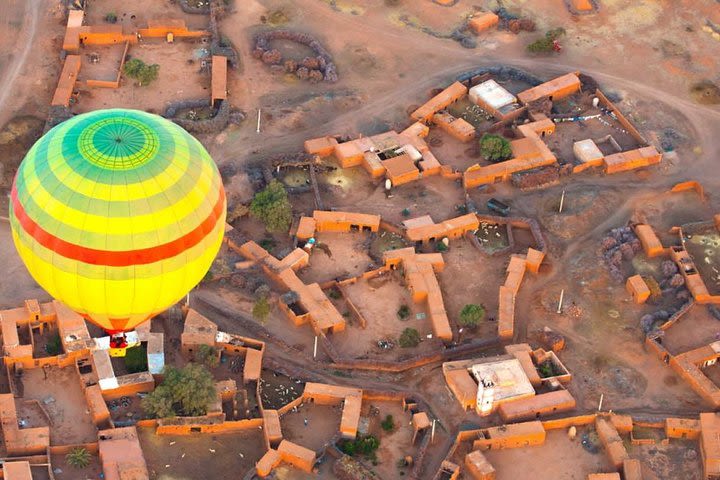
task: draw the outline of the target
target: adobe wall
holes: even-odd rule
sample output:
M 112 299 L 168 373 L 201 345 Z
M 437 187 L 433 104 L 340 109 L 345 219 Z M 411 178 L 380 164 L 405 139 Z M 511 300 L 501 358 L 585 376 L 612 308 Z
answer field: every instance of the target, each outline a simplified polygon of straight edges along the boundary
M 224 421 L 220 423 L 208 424 L 193 424 L 171 425 L 158 425 L 155 432 L 156 435 L 187 435 L 199 433 L 210 433 L 214 434 L 233 433 L 248 431 L 258 431 L 263 424 L 263 418 L 248 419 L 233 421 Z
M 561 429 L 566 429 L 572 426 L 585 426 L 594 423 L 597 414 L 590 414 L 586 415 L 583 415 L 565 418 L 542 421 L 543 426 L 546 431 Z
M 23 368 L 26 369 L 41 368 L 46 365 L 62 368 L 74 365 L 77 359 L 90 356 L 90 349 L 83 349 L 72 352 L 51 357 L 42 357 L 38 358 L 26 357 L 19 358 L 5 357 L 3 359 L 6 366 L 10 367 L 16 363 L 22 364 Z
M 600 104 L 612 111 L 615 115 L 618 121 L 628 132 L 633 138 L 635 140 L 643 146 L 649 144 L 636 128 L 624 115 L 604 94 L 600 89 L 596 89 L 595 95 L 600 99 Z
M 705 201 L 705 197 L 704 188 L 699 182 L 695 181 L 687 181 L 685 182 L 681 182 L 676 184 L 671 188 L 670 193 L 676 193 L 690 191 L 695 191 L 700 197 L 702 201 Z
M 683 316 L 692 308 L 695 303 L 694 300 L 690 299 L 663 324 L 659 328 L 664 331 L 669 329 L 671 327 Z
M 139 393 L 151 393 L 155 388 L 155 382 L 149 380 L 144 382 L 140 382 L 121 385 L 117 388 L 102 391 L 103 398 L 106 400 L 112 400 L 120 398 L 124 396 L 132 396 Z
M 71 451 L 76 448 L 84 448 L 90 453 L 94 455 L 98 454 L 99 450 L 98 442 L 92 442 L 86 443 L 67 445 L 48 446 L 48 454 L 57 455 L 65 455 Z

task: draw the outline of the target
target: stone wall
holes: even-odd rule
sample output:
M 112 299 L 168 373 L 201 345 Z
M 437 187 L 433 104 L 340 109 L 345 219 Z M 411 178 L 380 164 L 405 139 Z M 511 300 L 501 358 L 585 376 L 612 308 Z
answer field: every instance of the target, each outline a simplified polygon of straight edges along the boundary
M 279 52 L 271 47 L 270 41 L 282 39 L 296 42 L 307 46 L 313 50 L 316 55 L 317 65 L 295 65 L 295 70 L 299 77 L 304 67 L 308 72 L 308 76 L 313 71 L 315 66 L 323 75 L 323 79 L 328 82 L 333 83 L 337 81 L 338 77 L 336 67 L 329 52 L 314 38 L 308 34 L 286 30 L 275 30 L 257 34 L 254 38 L 254 48 L 253 55 L 257 58 L 262 59 L 267 63 L 273 63 L 279 66 L 282 62 L 282 58 L 278 56 Z M 285 65 L 286 69 L 291 67 L 286 60 Z M 303 63 L 307 60 L 315 60 L 313 59 L 305 59 Z

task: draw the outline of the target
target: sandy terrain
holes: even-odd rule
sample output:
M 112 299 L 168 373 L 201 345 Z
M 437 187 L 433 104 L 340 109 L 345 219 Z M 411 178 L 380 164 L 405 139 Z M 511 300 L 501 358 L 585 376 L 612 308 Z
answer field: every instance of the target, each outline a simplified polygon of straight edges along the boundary
M 85 398 L 78 379 L 76 367 L 68 367 L 61 369 L 54 367 L 48 373 L 48 379 L 44 378 L 43 369 L 36 369 L 26 370 L 22 378 L 24 389 L 24 399 L 31 399 L 38 400 L 47 412 L 51 419 L 50 432 L 50 445 L 67 445 L 97 441 L 97 429 L 93 423 L 86 405 Z
M 490 451 L 484 452 L 485 457 L 496 467 L 498 480 L 527 480 L 545 478 L 555 478 L 559 480 L 577 480 L 586 478 L 589 473 L 610 472 L 615 470 L 602 452 L 596 453 L 590 453 L 584 449 L 580 442 L 580 437 L 584 430 L 580 428 L 577 438 L 573 441 L 569 440 L 567 433 L 563 430 L 548 432 L 545 443 L 540 446 L 536 446 Z M 531 469 L 527 468 L 528 464 L 533 465 Z
M 230 472 L 246 472 L 263 456 L 264 448 L 262 435 L 260 431 L 237 434 L 226 434 L 206 436 L 156 436 L 151 429 L 138 429 L 139 438 L 152 478 L 159 480 L 197 480 L 215 478 L 223 478 Z M 213 462 L 207 461 L 211 454 Z

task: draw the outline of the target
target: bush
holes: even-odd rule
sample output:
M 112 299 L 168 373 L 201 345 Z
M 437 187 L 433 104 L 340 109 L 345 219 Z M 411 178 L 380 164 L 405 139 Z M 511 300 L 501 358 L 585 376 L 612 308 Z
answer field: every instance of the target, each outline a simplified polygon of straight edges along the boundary
M 288 199 L 287 193 L 283 185 L 274 179 L 267 187 L 255 195 L 250 206 L 250 212 L 252 216 L 262 221 L 269 232 L 284 232 L 289 230 L 292 218 L 292 208 Z
M 549 362 L 545 362 L 540 364 L 537 368 L 540 374 L 541 379 L 542 378 L 546 378 L 554 376 L 554 370 L 551 363 Z
M 405 304 L 404 304 L 399 307 L 399 308 L 397 312 L 397 316 L 402 320 L 408 318 L 411 312 L 409 307 Z
M 216 368 L 219 364 L 219 361 L 217 349 L 215 347 L 208 345 L 204 344 L 199 346 L 197 353 L 195 355 L 195 360 L 210 369 Z
M 271 252 L 276 245 L 275 239 L 271 238 L 264 238 L 260 240 L 259 244 L 261 247 L 269 252 Z
M 444 252 L 448 251 L 448 246 L 443 242 L 441 241 L 436 243 L 436 251 L 440 252 Z
M 66 462 L 72 467 L 78 469 L 83 469 L 89 465 L 92 457 L 86 448 L 82 447 L 74 447 L 66 456 Z
M 355 440 L 346 440 L 339 445 L 340 450 L 344 453 L 351 456 L 362 455 L 370 457 L 374 457 L 374 453 L 378 449 L 380 442 L 377 438 L 372 435 L 369 435 L 360 437 Z
M 140 86 L 147 85 L 156 79 L 160 68 L 158 64 L 147 65 L 142 60 L 135 58 L 126 61 L 123 67 L 123 73 L 130 78 L 137 80 Z
M 554 41 L 558 39 L 565 34 L 565 30 L 562 28 L 555 28 L 557 29 L 550 30 L 546 32 L 545 37 L 539 39 L 532 43 L 527 46 L 527 50 L 534 53 L 547 52 L 553 51 Z
M 124 359 L 125 366 L 129 373 L 136 373 L 148 371 L 147 353 L 146 346 L 140 345 L 138 346 L 127 349 Z
M 509 141 L 500 135 L 488 134 L 484 134 L 482 138 L 479 141 L 480 151 L 483 157 L 489 161 L 494 162 L 500 162 L 508 159 L 512 156 L 512 152 Z
M 142 399 L 141 406 L 147 415 L 156 418 L 162 418 L 173 417 L 177 415 L 192 416 L 206 415 L 208 406 L 216 397 L 215 383 L 211 373 L 202 364 L 190 363 L 181 369 L 168 366 L 164 371 L 164 380 L 155 390 Z
M 48 342 L 45 347 L 46 353 L 51 356 L 56 356 L 63 353 L 62 344 L 60 336 L 57 332 L 48 340 Z
M 484 319 L 485 315 L 485 310 L 484 306 L 480 305 L 472 304 L 468 304 L 463 307 L 460 313 L 460 324 L 464 326 L 473 328 L 478 326 L 479 323 Z
M 263 323 L 265 322 L 270 312 L 270 306 L 268 300 L 264 297 L 260 297 L 255 303 L 253 307 L 252 313 L 253 317 Z
M 393 416 L 389 414 L 388 414 L 385 418 L 381 423 L 381 427 L 384 431 L 389 432 L 393 430 L 395 426 Z
M 412 328 L 407 328 L 403 330 L 400 336 L 399 341 L 400 346 L 404 348 L 409 348 L 416 347 L 420 342 L 420 334 L 416 329 Z
M 109 12 L 111 13 L 107 13 L 105 17 L 105 21 L 108 23 L 114 24 L 118 21 L 117 16 L 114 12 Z

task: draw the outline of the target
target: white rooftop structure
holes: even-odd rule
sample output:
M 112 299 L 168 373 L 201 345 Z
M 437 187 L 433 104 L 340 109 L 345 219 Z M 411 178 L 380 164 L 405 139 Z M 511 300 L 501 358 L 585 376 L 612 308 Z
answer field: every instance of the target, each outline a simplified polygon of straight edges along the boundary
M 504 401 L 526 397 L 535 395 L 535 391 L 520 363 L 516 358 L 503 360 L 491 362 L 475 364 L 470 369 L 472 374 L 479 385 L 479 389 L 483 389 L 483 383 L 493 382 L 493 395 L 492 404 L 496 405 Z
M 573 144 L 573 151 L 574 155 L 579 162 L 586 163 L 601 160 L 605 157 L 595 142 L 591 139 L 587 139 L 585 140 L 578 141 Z
M 494 80 L 490 79 L 469 89 L 469 97 L 472 102 L 478 105 L 480 104 L 479 99 L 484 103 L 497 110 L 501 109 L 503 107 L 516 102 L 517 101 L 516 97 L 500 85 Z

